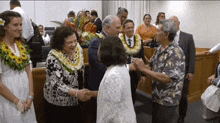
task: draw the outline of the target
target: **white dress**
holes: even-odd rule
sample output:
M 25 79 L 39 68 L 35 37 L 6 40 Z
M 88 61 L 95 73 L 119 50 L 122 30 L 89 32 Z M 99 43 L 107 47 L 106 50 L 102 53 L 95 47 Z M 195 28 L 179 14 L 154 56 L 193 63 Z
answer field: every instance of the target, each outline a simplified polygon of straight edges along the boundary
M 8 66 L 4 65 L 4 61 L 0 60 L 0 65 L 1 81 L 12 93 L 22 101 L 25 102 L 26 99 L 29 95 L 29 84 L 28 77 L 26 71 L 19 72 L 18 70 L 13 70 Z M 35 114 L 33 103 L 32 103 L 31 107 L 28 111 L 24 113 L 20 113 L 17 109 L 14 103 L 11 102 L 2 96 L 0 94 L 0 123 L 37 123 L 36 119 Z M 15 43 L 16 54 L 15 52 L 10 46 L 12 52 L 13 51 L 15 54 L 15 55 L 20 56 L 20 53 Z
M 97 101 L 97 123 L 136 123 L 136 115 L 134 109 L 134 107 L 132 101 L 131 93 L 130 80 L 129 71 L 124 64 L 120 66 L 118 65 L 116 66 L 111 66 L 107 69 L 99 87 Z

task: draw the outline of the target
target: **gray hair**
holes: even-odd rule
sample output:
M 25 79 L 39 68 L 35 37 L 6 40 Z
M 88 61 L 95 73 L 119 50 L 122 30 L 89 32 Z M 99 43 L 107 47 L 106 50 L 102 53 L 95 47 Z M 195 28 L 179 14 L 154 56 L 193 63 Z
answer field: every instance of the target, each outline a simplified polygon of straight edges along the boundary
M 107 16 L 106 16 L 102 22 L 102 30 L 106 29 L 106 27 L 107 25 L 111 26 L 114 21 L 115 18 L 119 18 L 117 16 L 113 15 L 109 15 Z
M 119 7 L 117 12 L 117 16 L 124 12 L 128 13 L 128 12 L 126 8 L 123 8 Z
M 168 39 L 172 42 L 174 39 L 176 35 L 177 30 L 177 26 L 176 28 L 174 21 L 170 19 L 166 19 L 168 20 L 164 20 L 160 21 L 161 26 L 162 24 L 162 29 L 163 33 L 168 33 L 169 31 L 169 34 Z

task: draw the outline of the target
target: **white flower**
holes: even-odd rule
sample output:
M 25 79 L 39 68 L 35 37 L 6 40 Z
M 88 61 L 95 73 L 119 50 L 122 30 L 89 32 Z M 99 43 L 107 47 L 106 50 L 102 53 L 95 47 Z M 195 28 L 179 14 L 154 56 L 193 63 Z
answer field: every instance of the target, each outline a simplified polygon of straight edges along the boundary
M 5 22 L 5 21 L 0 18 L 0 25 L 4 26 Z

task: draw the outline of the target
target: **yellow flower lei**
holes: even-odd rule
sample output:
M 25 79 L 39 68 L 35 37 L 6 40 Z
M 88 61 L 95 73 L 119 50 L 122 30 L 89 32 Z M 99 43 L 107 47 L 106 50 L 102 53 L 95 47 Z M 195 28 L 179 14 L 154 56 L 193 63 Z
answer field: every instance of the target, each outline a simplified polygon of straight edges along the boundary
M 65 56 L 62 52 L 54 49 L 51 50 L 51 55 L 52 55 L 57 58 L 60 63 L 64 66 L 66 70 L 72 73 L 76 72 L 74 71 L 77 70 L 81 69 L 84 63 L 83 53 L 82 53 L 83 51 L 80 45 L 77 42 L 76 50 L 74 54 L 74 61 L 72 61 Z
M 29 64 L 29 60 L 28 55 L 30 54 L 30 50 L 26 50 L 27 46 L 22 44 L 21 42 L 17 41 L 15 41 L 16 44 L 19 50 L 20 54 L 20 56 L 16 56 L 11 50 L 7 44 L 4 41 L 0 43 L 0 57 L 3 61 L 4 59 L 4 64 L 9 66 L 11 68 L 15 70 L 19 70 L 20 71 L 24 70 L 25 67 L 26 69 L 26 65 Z
M 129 55 L 134 55 L 138 53 L 141 49 L 141 39 L 140 35 L 136 34 L 135 35 L 135 40 L 136 38 L 135 43 L 133 47 L 129 47 L 125 39 L 125 34 L 119 34 L 119 38 L 120 38 L 124 47 L 126 51 L 126 53 L 131 54 Z

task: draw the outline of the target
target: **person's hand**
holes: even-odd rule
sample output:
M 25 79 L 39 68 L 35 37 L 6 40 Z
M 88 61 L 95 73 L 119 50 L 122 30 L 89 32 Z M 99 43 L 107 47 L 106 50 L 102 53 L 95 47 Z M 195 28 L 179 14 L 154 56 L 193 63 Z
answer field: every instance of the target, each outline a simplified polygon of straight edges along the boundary
M 134 58 L 133 61 L 135 67 L 140 71 L 142 71 L 145 67 L 144 61 L 140 58 L 141 59 L 137 58 Z
M 21 112 L 22 114 L 24 111 L 24 104 L 19 100 L 17 104 L 16 105 L 17 110 Z
M 146 77 L 142 76 L 139 82 L 141 83 L 139 84 L 141 84 L 145 83 L 146 79 Z
M 194 74 L 190 73 L 189 74 L 188 72 L 187 77 L 190 82 L 193 78 Z
M 211 54 L 211 52 L 209 51 L 203 51 L 203 53 L 207 55 Z
M 215 79 L 215 75 L 213 75 L 209 77 L 207 81 L 208 84 L 212 84 L 213 80 Z
M 77 96 L 79 100 L 84 102 L 90 100 L 91 96 L 91 91 L 87 89 L 80 89 L 82 90 L 78 90 L 77 95 Z
M 27 98 L 24 104 L 24 111 L 28 111 L 30 108 L 32 104 L 32 100 L 29 98 Z
M 144 45 L 147 45 L 147 43 L 152 42 L 152 39 L 146 39 L 148 40 L 143 40 Z

